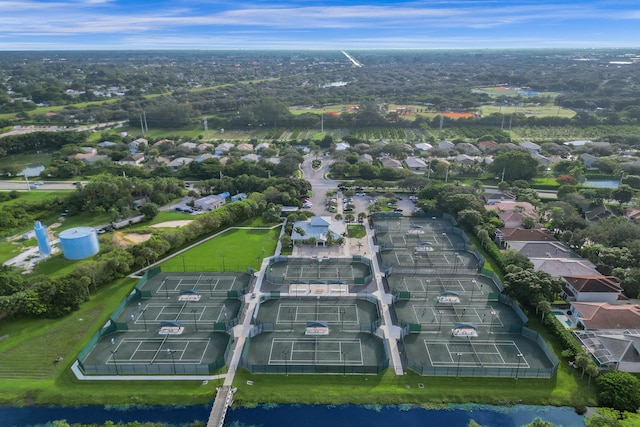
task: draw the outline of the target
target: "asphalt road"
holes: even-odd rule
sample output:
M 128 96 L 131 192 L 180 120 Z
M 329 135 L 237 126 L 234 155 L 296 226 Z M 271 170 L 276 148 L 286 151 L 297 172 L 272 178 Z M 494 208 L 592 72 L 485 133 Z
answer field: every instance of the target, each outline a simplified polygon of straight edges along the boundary
M 30 189 L 26 181 L 22 180 L 21 181 L 11 180 L 0 180 L 0 191 L 11 191 L 15 190 L 20 191 L 39 191 L 70 190 L 75 190 L 75 187 L 72 182 L 64 181 L 47 181 L 36 189 Z M 33 184 L 34 182 L 38 182 L 38 178 L 34 180 L 29 180 L 29 184 Z
M 305 179 L 310 182 L 312 189 L 312 194 L 311 201 L 313 205 L 310 210 L 317 215 L 332 215 L 326 208 L 326 193 L 331 190 L 337 190 L 338 182 L 324 177 L 333 161 L 330 157 L 317 157 L 321 162 L 321 166 L 319 170 L 312 170 L 312 160 L 316 159 L 316 155 L 306 155 L 301 167 Z

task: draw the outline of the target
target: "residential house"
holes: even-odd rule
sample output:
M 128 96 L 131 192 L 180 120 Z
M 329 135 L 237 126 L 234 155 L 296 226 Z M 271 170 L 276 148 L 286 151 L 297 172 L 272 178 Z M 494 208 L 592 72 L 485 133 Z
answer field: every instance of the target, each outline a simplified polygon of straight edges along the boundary
M 585 218 L 588 222 L 593 223 L 606 218 L 613 217 L 617 216 L 613 208 L 606 205 L 602 205 L 594 207 L 588 211 L 585 212 Z
M 231 202 L 242 201 L 243 201 L 247 198 L 247 194 L 245 193 L 239 193 L 231 197 Z
M 398 160 L 388 157 L 384 157 L 380 159 L 380 161 L 382 166 L 397 169 L 403 169 L 402 163 Z
M 537 152 L 531 154 L 532 157 L 537 160 L 540 164 L 544 165 L 548 165 L 552 163 L 554 161 L 553 160 L 549 158 L 544 156 Z
M 106 155 L 100 155 L 93 153 L 78 153 L 73 155 L 69 156 L 69 158 L 73 158 L 81 160 L 87 165 L 91 165 L 95 164 L 98 160 L 104 160 L 111 161 L 110 157 Z
M 137 153 L 138 151 L 142 151 L 146 149 L 148 145 L 148 140 L 147 140 L 143 138 L 139 138 L 131 142 L 128 144 L 129 150 L 130 148 L 131 153 Z
M 483 194 L 484 201 L 485 199 L 485 204 L 490 206 L 485 206 L 486 209 L 494 210 L 497 209 L 507 211 L 515 211 L 519 210 L 515 204 L 516 202 L 516 195 L 511 192 L 507 191 L 502 192 L 500 191 L 488 191 Z M 517 205 L 527 207 L 527 205 L 533 207 L 531 204 L 525 202 Z M 513 203 L 513 206 L 507 204 Z M 503 202 L 506 205 L 502 205 Z
M 146 159 L 145 158 L 144 154 L 140 153 L 136 154 L 133 154 L 130 156 L 125 157 L 115 163 L 119 164 L 117 165 L 122 165 L 141 166 L 142 162 Z
M 257 162 L 260 158 L 257 154 L 253 153 L 251 153 L 241 157 L 241 161 L 242 160 L 246 162 L 252 161 L 250 162 Z
M 595 162 L 599 160 L 599 158 L 591 154 L 587 153 L 583 153 L 579 155 L 580 160 L 584 163 L 587 168 L 591 168 Z
M 194 161 L 199 162 L 201 162 L 210 158 L 214 158 L 214 155 L 210 153 L 203 153 L 194 159 Z
M 185 142 L 178 145 L 178 146 L 188 150 L 194 150 L 197 148 L 197 144 L 193 142 Z
M 117 146 L 118 145 L 116 142 L 108 141 L 104 141 L 99 143 L 96 145 L 100 148 L 112 148 Z
M 271 163 L 276 165 L 280 164 L 281 160 L 281 158 L 279 157 L 270 157 L 265 160 L 269 163 Z
M 194 207 L 204 211 L 211 211 L 224 205 L 227 199 L 218 195 L 210 195 L 201 198 L 194 201 Z
M 173 169 L 175 172 L 183 166 L 190 164 L 190 163 L 195 160 L 193 158 L 183 157 L 178 157 L 167 164 L 168 167 Z
M 509 192 L 505 192 L 503 193 L 485 193 L 484 196 L 487 203 L 485 207 L 486 210 L 495 210 L 505 212 L 515 212 L 531 214 L 535 214 L 535 208 L 530 202 L 516 201 L 514 194 Z M 500 197 L 497 201 L 495 197 L 492 197 L 498 195 Z M 513 227 L 505 227 L 509 229 Z M 518 228 L 517 226 L 512 228 Z
M 201 152 L 203 152 L 214 148 L 214 145 L 209 143 L 202 143 L 197 146 L 197 150 Z
M 585 302 L 602 302 L 615 303 L 620 299 L 622 292 L 619 279 L 613 276 L 607 276 L 600 275 L 596 276 L 561 276 L 565 283 L 561 295 L 562 298 L 568 301 Z
M 639 222 L 640 218 L 640 209 L 633 208 L 629 208 L 624 210 L 624 214 L 627 219 L 628 220 L 632 222 Z
M 476 146 L 475 146 L 469 143 L 460 143 L 455 146 L 456 151 L 457 149 L 460 153 L 472 156 L 476 156 L 482 153 L 481 152 Z
M 466 154 L 460 154 L 453 159 L 455 162 L 460 164 L 469 166 L 474 164 L 477 162 L 476 158 L 470 156 Z
M 640 373 L 640 332 L 636 329 L 629 329 L 617 330 L 613 330 L 587 330 L 589 331 L 576 330 L 573 332 L 575 337 L 579 340 L 582 346 L 594 359 L 599 369 L 612 370 L 616 370 L 633 373 Z M 624 315 L 627 313 L 618 313 L 618 315 Z
M 425 142 L 421 142 L 416 144 L 415 143 L 414 150 L 421 154 L 425 154 L 432 150 L 433 146 L 430 144 Z
M 524 141 L 519 144 L 520 147 L 524 148 L 531 154 L 539 154 L 539 153 L 541 146 L 530 141 Z
M 371 164 L 373 163 L 373 157 L 369 154 L 365 153 L 360 156 L 359 155 L 358 162 L 361 162 Z
M 485 141 L 480 141 L 478 144 L 478 148 L 482 151 L 484 152 L 489 151 L 496 147 L 498 144 L 497 142 L 489 140 Z
M 505 227 L 510 228 L 519 228 L 524 226 L 524 218 L 528 217 L 533 219 L 535 224 L 537 216 L 531 213 L 509 212 L 504 212 L 498 211 L 497 215 L 503 222 Z M 537 224 L 536 227 L 540 227 Z
M 570 308 L 571 313 L 570 318 L 578 327 L 588 331 L 599 330 L 640 330 L 640 306 L 633 304 L 611 304 L 607 302 L 571 302 Z
M 246 143 L 242 143 L 237 146 L 238 151 L 251 152 L 255 151 L 254 150 L 254 148 L 253 144 Z
M 496 243 L 501 246 L 508 248 L 510 242 L 520 242 L 543 241 L 558 241 L 555 238 L 546 232 L 538 229 L 530 229 L 518 228 L 512 229 L 505 228 L 496 230 Z
M 439 149 L 448 151 L 453 149 L 455 146 L 455 144 L 449 141 L 445 140 L 442 140 L 438 145 L 438 147 Z
M 343 151 L 349 148 L 350 148 L 350 144 L 346 142 L 340 142 L 335 144 L 335 151 Z
M 158 147 L 164 144 L 171 145 L 171 147 L 174 143 L 174 141 L 172 140 L 167 139 L 163 139 L 158 141 L 153 144 L 154 147 Z
M 315 216 L 305 221 L 298 221 L 294 222 L 293 229 L 291 237 L 293 242 L 302 241 L 307 241 L 314 238 L 316 247 L 320 245 L 325 246 L 330 234 L 333 241 L 338 240 L 345 231 L 345 225 L 341 222 L 333 222 L 330 216 Z
M 426 172 L 427 168 L 427 163 L 423 160 L 422 159 L 410 156 L 411 157 L 407 157 L 404 161 L 408 169 L 414 173 L 422 173 Z
M 538 216 L 535 213 L 535 208 L 529 202 L 519 202 L 515 201 L 515 195 L 508 193 L 504 194 L 500 193 L 489 194 L 485 193 L 485 199 L 487 203 L 484 208 L 488 211 L 496 211 L 498 216 L 504 223 L 504 228 L 510 229 L 523 228 L 523 220 L 525 217 L 529 217 L 536 221 Z M 500 200 L 497 196 L 501 196 L 505 200 Z
M 544 271 L 554 277 L 561 277 L 566 275 L 573 276 L 595 276 L 600 274 L 592 263 L 586 259 L 580 258 L 536 258 L 531 260 L 534 265 L 534 269 L 538 271 Z
M 214 151 L 216 156 L 221 156 L 226 153 L 228 153 L 230 149 L 234 148 L 234 144 L 227 142 L 225 142 L 220 144 L 216 147 Z
M 258 154 L 260 151 L 260 150 L 269 148 L 270 146 L 270 144 L 268 143 L 262 142 L 264 143 L 260 143 L 255 146 L 255 150 Z
M 531 242 L 510 242 L 508 247 L 528 257 L 534 264 L 541 263 L 536 260 L 540 259 L 576 259 L 580 260 L 584 259 L 574 252 L 569 246 L 562 242 L 556 241 L 547 241 L 543 242 L 537 241 Z

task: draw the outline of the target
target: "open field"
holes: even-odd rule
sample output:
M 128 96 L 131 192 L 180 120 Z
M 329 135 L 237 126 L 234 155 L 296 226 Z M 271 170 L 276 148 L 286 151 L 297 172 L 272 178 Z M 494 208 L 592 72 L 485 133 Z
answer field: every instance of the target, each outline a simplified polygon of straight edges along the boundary
M 164 262 L 160 265 L 163 271 L 234 271 L 243 272 L 248 265 L 257 270 L 264 257 L 273 255 L 280 229 L 276 228 L 272 230 L 264 229 L 235 229 L 227 231 L 215 238 L 209 240 L 183 253 Z
M 480 107 L 479 111 L 484 116 L 499 113 L 504 115 L 523 114 L 526 116 L 543 117 L 555 117 L 570 118 L 577 114 L 572 110 L 567 109 L 550 104 L 546 105 L 540 105 L 532 106 L 528 105 L 522 106 L 505 106 L 487 105 Z
M 51 153 L 32 153 L 30 154 L 16 154 L 9 156 L 4 157 L 0 157 L 0 170 L 8 166 L 18 168 L 21 170 L 26 167 L 33 167 L 41 165 L 47 166 L 51 161 Z
M 546 97 L 555 98 L 561 94 L 558 92 L 540 92 L 532 91 L 528 89 L 509 87 L 497 86 L 499 87 L 484 87 L 472 89 L 472 92 L 479 93 L 484 93 L 488 94 L 493 97 L 505 96 L 506 97 L 515 97 L 520 96 L 525 97 L 531 97 L 535 96 L 540 97 Z

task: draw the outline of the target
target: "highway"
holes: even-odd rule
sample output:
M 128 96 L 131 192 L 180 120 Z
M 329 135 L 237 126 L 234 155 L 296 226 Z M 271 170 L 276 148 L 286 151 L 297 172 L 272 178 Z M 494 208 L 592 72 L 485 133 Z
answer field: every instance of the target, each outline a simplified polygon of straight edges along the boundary
M 47 181 L 36 189 L 30 189 L 26 181 L 24 180 L 0 180 L 0 191 L 46 191 L 75 190 L 76 187 L 69 181 Z M 29 180 L 29 184 L 33 184 L 35 182 L 40 182 L 37 178 L 33 180 Z

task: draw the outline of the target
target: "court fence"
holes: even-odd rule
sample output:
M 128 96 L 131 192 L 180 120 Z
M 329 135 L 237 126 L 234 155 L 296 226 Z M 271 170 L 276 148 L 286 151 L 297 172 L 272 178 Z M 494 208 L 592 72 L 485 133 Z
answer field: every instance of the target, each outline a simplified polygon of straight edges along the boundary
M 339 301 L 343 303 L 347 302 L 351 299 L 360 300 L 365 300 L 372 303 L 376 306 L 376 312 L 380 316 L 373 322 L 359 323 L 359 331 L 375 334 L 380 327 L 382 322 L 380 302 L 373 295 L 366 293 L 359 293 L 353 298 L 347 298 L 336 296 L 324 297 L 323 301 L 333 300 L 334 301 Z M 258 304 L 253 313 L 252 322 L 254 326 L 249 330 L 249 336 L 254 336 L 264 332 L 270 332 L 278 330 L 291 330 L 291 322 L 276 323 L 272 322 L 263 322 L 257 319 L 261 304 Z M 273 299 L 280 299 L 279 292 L 271 292 L 260 297 L 260 303 Z M 297 300 L 289 298 L 292 302 Z
M 325 364 L 297 364 L 294 362 L 289 362 L 281 364 L 265 364 L 251 363 L 247 361 L 247 354 L 250 347 L 251 335 L 247 338 L 239 364 L 254 374 L 278 374 L 282 375 L 295 374 L 320 374 L 351 375 L 355 374 L 360 375 L 367 374 L 376 375 L 387 369 L 389 365 L 389 359 L 387 358 L 374 365 L 362 365 L 354 366 L 347 363 Z
M 523 326 L 519 334 L 528 339 L 536 342 L 539 347 L 548 359 L 552 366 L 548 368 L 527 368 L 519 363 L 515 366 L 495 367 L 476 367 L 462 366 L 455 364 L 451 366 L 443 367 L 436 367 L 429 365 L 424 365 L 409 359 L 406 355 L 404 340 L 402 339 L 398 347 L 402 349 L 403 359 L 403 363 L 410 369 L 422 376 L 481 377 L 522 378 L 526 378 L 547 379 L 553 377 L 557 372 L 559 364 L 559 360 L 548 346 L 542 337 L 537 332 Z
M 99 341 L 100 337 L 93 337 L 89 343 L 83 350 L 89 349 L 86 353 L 79 355 L 77 359 L 79 367 L 85 375 L 210 375 L 225 365 L 225 361 L 229 355 L 233 340 L 233 334 L 228 340 L 227 346 L 223 355 L 209 364 L 183 364 L 179 362 L 175 362 L 158 364 L 142 363 L 128 363 L 123 360 L 108 364 L 89 364 L 83 362 L 91 349 Z
M 104 337 L 115 332 L 128 330 L 128 324 L 124 322 L 117 322 L 116 320 L 130 302 L 151 297 L 151 292 L 141 290 L 148 280 L 161 272 L 160 266 L 147 270 L 142 277 L 136 284 L 133 291 L 117 306 L 101 329 L 97 331 L 80 351 L 76 359 L 79 366 L 85 375 L 156 375 L 187 374 L 191 375 L 198 374 L 211 374 L 223 366 L 233 340 L 233 328 L 238 322 L 238 317 L 233 318 L 225 323 L 212 323 L 213 333 L 225 333 L 231 336 L 223 357 L 209 364 L 160 364 L 128 364 L 123 361 L 112 364 L 87 364 L 83 362 L 98 343 Z M 234 297 L 242 299 L 237 291 Z
M 269 259 L 266 271 L 263 277 L 270 283 L 276 285 L 299 284 L 306 284 L 310 285 L 317 284 L 322 285 L 341 284 L 345 284 L 345 279 L 326 279 L 318 278 L 314 279 L 298 278 L 287 279 L 284 275 L 280 275 L 272 274 L 272 268 L 275 264 L 288 262 L 300 265 L 306 265 L 310 262 L 309 258 L 292 257 L 283 255 L 274 256 Z M 357 263 L 361 263 L 368 267 L 369 274 L 364 276 L 354 277 L 353 280 L 355 285 L 368 285 L 373 279 L 373 267 L 371 259 L 359 255 L 355 255 L 350 258 L 328 258 L 320 257 L 312 261 L 320 263 L 325 263 L 330 266 L 341 265 L 351 265 Z

